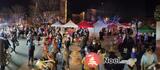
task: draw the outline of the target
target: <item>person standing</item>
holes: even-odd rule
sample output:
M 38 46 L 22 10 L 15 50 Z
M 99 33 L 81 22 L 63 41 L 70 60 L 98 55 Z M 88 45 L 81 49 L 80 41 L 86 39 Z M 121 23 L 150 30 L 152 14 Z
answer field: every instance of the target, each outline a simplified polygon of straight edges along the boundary
M 127 34 L 124 39 L 122 45 L 123 49 L 125 53 L 124 59 L 129 59 L 131 56 L 130 55 L 133 47 L 135 47 L 135 43 L 132 37 L 128 34 Z
M 146 51 L 146 53 L 144 53 L 141 59 L 141 70 L 156 70 L 155 67 L 156 63 L 158 62 L 156 54 L 154 54 L 152 49 L 150 48 L 149 47 Z
M 13 46 L 13 51 L 16 52 L 15 48 L 16 50 L 16 44 L 18 44 L 18 41 L 16 35 L 13 35 L 11 39 Z
M 57 68 L 56 66 L 57 70 L 64 70 L 64 62 L 63 55 L 60 50 L 60 48 L 56 54 L 56 56 Z
M 37 37 L 38 45 L 40 45 L 40 39 L 41 41 L 40 33 L 38 33 Z
M 137 53 L 135 48 L 132 48 L 131 58 L 129 58 L 127 62 L 124 66 L 124 69 L 122 70 L 137 70 L 136 64 L 137 60 Z
M 62 41 L 59 37 L 58 42 L 58 49 L 61 49 L 62 47 Z
M 30 42 L 28 46 L 29 48 L 29 52 L 28 50 L 29 56 L 28 61 L 28 65 L 30 65 L 30 61 L 33 66 L 34 57 L 35 45 L 33 41 L 33 40 L 34 39 L 30 40 Z
M 103 38 L 104 34 L 102 30 L 99 32 L 99 40 L 102 40 L 100 41 L 105 40 Z
M 67 37 L 67 41 L 66 39 L 65 44 L 66 47 L 68 52 L 69 52 L 69 48 L 71 44 L 71 40 L 70 37 Z
M 52 45 L 53 41 L 53 35 L 50 33 L 48 37 L 47 35 L 48 39 L 47 37 L 48 41 L 48 52 L 51 52 L 53 49 L 53 43 Z
M 6 62 L 6 53 L 7 47 L 6 49 L 7 44 L 5 43 L 5 39 L 2 35 L 2 33 L 0 33 L 0 70 L 5 70 Z
M 28 43 L 30 40 L 32 36 L 32 32 L 30 30 L 27 35 L 27 40 L 26 45 L 28 45 Z

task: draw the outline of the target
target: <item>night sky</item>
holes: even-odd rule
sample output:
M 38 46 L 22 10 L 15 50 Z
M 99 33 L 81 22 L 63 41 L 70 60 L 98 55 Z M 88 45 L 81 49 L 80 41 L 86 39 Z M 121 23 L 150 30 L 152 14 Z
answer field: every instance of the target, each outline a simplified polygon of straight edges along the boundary
M 153 12 L 155 8 L 155 4 L 156 4 L 155 0 L 69 0 L 69 6 L 70 10 L 75 10 L 70 12 L 75 13 L 80 13 L 82 11 L 86 11 L 87 8 L 94 8 L 102 10 L 105 10 L 105 15 L 111 16 L 115 15 L 126 16 L 133 16 L 148 17 L 153 17 Z
M 102 0 L 68 0 L 69 4 L 68 2 L 69 9 L 73 11 L 73 13 L 81 13 L 79 12 L 84 11 L 89 8 L 95 8 L 97 6 L 98 8 L 99 2 L 100 4 Z
M 133 14 L 137 13 L 138 15 L 144 12 L 147 12 L 145 13 L 149 15 L 147 16 L 151 16 L 153 13 L 153 12 L 155 5 L 155 0 L 122 0 L 124 1 L 120 0 L 68 0 L 68 7 L 69 5 L 68 9 L 70 13 L 79 13 L 83 11 L 85 11 L 89 8 L 93 8 L 102 9 L 102 8 L 106 10 L 109 10 L 109 15 L 111 11 L 112 12 L 116 14 L 124 14 L 126 13 L 127 15 L 131 13 L 132 14 Z M 27 9 L 28 9 L 28 5 L 29 5 L 31 0 L 0 0 L 0 8 L 7 7 L 11 7 L 17 4 L 20 5 L 21 5 Z M 104 3 L 103 5 L 102 7 L 102 3 Z M 123 12 L 125 13 L 120 13 Z
M 20 5 L 24 7 L 28 7 L 28 5 L 30 1 L 31 0 L 0 0 L 0 8 L 5 7 L 10 7 L 16 5 Z

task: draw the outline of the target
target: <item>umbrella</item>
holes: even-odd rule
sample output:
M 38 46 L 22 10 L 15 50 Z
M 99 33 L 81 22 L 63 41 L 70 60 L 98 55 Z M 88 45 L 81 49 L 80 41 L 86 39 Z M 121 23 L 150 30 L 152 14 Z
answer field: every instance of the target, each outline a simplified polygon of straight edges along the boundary
M 85 62 L 84 62 L 87 66 L 91 68 L 95 68 L 97 66 L 101 63 L 100 56 L 97 54 L 92 52 L 88 54 L 85 56 Z
M 146 25 L 141 27 L 138 29 L 139 32 L 144 33 L 149 33 L 157 31 L 149 26 Z

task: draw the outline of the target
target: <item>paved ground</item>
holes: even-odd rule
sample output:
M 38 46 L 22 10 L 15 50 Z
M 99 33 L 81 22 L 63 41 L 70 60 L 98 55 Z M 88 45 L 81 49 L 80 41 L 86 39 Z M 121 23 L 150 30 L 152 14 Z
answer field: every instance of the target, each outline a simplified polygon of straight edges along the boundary
M 6 70 L 32 70 L 32 69 L 30 66 L 29 68 L 27 64 L 28 58 L 28 49 L 26 45 L 26 40 L 25 39 L 21 39 L 20 41 L 19 39 L 20 44 L 21 45 L 16 48 L 17 53 L 13 53 L 15 52 L 11 53 L 12 57 L 12 61 L 11 62 L 6 68 Z M 109 45 L 111 47 L 112 46 L 111 41 L 112 38 L 110 37 L 106 37 L 104 42 L 103 42 L 102 46 L 105 47 L 106 51 L 107 50 L 109 49 Z M 42 52 L 42 47 L 41 46 L 37 46 L 36 44 L 35 57 L 40 57 Z M 160 50 L 160 41 L 157 41 L 157 44 L 158 48 L 156 49 Z M 160 62 L 160 52 L 160 51 L 157 51 L 157 56 L 159 56 L 158 58 Z
M 12 55 L 12 59 L 10 63 L 6 68 L 6 70 L 31 70 L 31 68 L 29 68 L 27 64 L 28 62 L 28 47 L 26 45 L 26 40 L 25 39 L 21 39 L 20 41 L 19 39 L 20 47 L 19 45 L 16 49 L 17 53 L 12 52 L 11 55 Z M 36 46 L 35 53 L 35 57 L 40 57 L 41 56 L 42 48 L 40 46 Z

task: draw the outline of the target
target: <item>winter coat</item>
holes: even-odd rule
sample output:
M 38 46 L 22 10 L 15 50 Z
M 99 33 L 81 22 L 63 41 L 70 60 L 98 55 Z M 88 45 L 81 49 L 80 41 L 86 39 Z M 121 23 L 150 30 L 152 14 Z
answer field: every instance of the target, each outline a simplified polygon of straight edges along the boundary
M 5 43 L 5 39 L 1 37 L 0 38 L 0 65 L 5 65 L 6 63 L 6 49 L 5 48 L 7 44 Z

